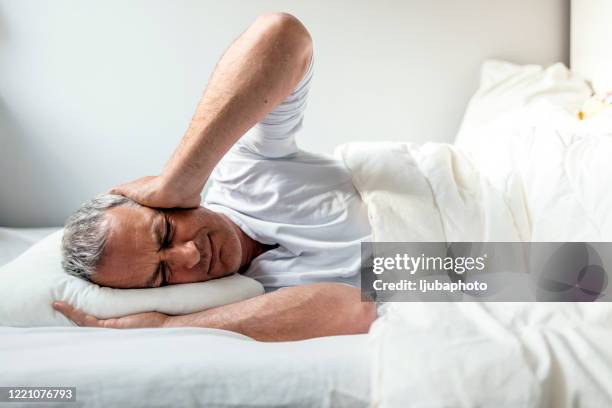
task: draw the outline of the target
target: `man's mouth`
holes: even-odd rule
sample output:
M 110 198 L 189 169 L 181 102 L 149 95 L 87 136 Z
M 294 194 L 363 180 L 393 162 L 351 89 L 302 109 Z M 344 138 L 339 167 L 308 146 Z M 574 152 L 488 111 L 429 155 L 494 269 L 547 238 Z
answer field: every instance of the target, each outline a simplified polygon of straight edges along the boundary
M 212 278 L 211 273 L 214 264 L 213 261 L 214 252 L 211 238 L 207 232 L 202 231 L 200 238 L 197 241 L 196 246 L 198 249 L 200 256 L 200 260 L 197 266 L 198 269 L 201 270 L 202 276 L 202 282 Z
M 208 269 L 208 274 L 211 278 L 213 276 L 212 272 L 216 264 L 215 247 L 213 241 L 210 236 L 209 234 L 208 236 L 210 251 L 210 255 Z

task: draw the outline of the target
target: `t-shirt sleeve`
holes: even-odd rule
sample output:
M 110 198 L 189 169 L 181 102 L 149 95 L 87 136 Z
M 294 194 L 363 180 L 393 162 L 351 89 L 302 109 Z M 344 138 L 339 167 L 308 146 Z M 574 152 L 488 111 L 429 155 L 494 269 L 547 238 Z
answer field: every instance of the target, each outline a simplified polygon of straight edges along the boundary
M 286 156 L 296 152 L 297 148 L 295 140 L 296 133 L 301 129 L 309 90 L 313 74 L 314 59 L 311 58 L 307 71 L 292 93 L 260 122 L 248 131 L 239 141 L 236 145 L 239 149 L 244 148 L 263 157 L 274 158 Z

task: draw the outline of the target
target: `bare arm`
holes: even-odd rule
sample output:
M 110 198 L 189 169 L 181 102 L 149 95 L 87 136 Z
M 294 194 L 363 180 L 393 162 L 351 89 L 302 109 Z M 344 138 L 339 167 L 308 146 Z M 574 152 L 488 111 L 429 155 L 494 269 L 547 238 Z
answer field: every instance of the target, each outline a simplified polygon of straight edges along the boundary
M 156 207 L 194 207 L 199 205 L 199 195 L 216 164 L 239 138 L 283 101 L 293 90 L 305 74 L 312 55 L 312 41 L 306 28 L 293 16 L 282 13 L 271 13 L 259 17 L 228 49 L 219 61 L 211 77 L 193 118 L 182 140 L 159 177 L 147 177 L 113 188 L 111 192 L 125 195 L 144 205 Z
M 323 283 L 288 288 L 236 303 L 182 316 L 168 316 L 156 312 L 138 314 L 115 319 L 101 320 L 79 311 L 64 303 L 56 302 L 54 307 L 81 326 L 91 326 L 115 328 L 157 327 L 200 327 L 224 329 L 240 333 L 261 341 L 291 341 L 324 336 L 366 333 L 376 317 L 375 303 L 361 301 L 361 292 L 357 289 L 341 284 Z
M 315 337 L 335 335 L 363 333 L 367 332 L 376 315 L 373 303 L 361 302 L 359 290 L 345 285 L 337 284 L 315 284 L 283 289 L 269 294 L 252 298 L 242 302 L 189 315 L 169 317 L 164 326 L 188 326 L 218 328 L 238 332 L 261 341 L 276 341 L 297 340 Z

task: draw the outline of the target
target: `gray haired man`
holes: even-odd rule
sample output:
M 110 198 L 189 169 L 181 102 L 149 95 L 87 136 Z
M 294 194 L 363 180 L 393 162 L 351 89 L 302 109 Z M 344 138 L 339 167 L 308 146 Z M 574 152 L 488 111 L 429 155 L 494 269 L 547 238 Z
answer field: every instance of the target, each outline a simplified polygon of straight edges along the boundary
M 85 204 L 67 221 L 63 243 L 64 265 L 67 272 L 104 286 L 119 288 L 142 288 L 204 281 L 240 272 L 261 282 L 269 293 L 245 301 L 185 316 L 168 316 L 154 311 L 103 321 L 59 301 L 53 306 L 80 325 L 118 328 L 191 326 L 227 329 L 261 340 L 276 341 L 366 332 L 376 315 L 374 304 L 362 301 L 359 289 L 360 242 L 372 239 L 365 206 L 352 184 L 350 172 L 342 162 L 331 157 L 308 153 L 297 148 L 295 135 L 300 132 L 313 72 L 312 42 L 308 32 L 296 17 L 281 12 L 260 16 L 230 47 L 217 64 L 186 134 L 159 176 L 149 176 L 119 186 Z M 200 195 L 209 177 L 213 182 L 204 205 L 200 207 Z

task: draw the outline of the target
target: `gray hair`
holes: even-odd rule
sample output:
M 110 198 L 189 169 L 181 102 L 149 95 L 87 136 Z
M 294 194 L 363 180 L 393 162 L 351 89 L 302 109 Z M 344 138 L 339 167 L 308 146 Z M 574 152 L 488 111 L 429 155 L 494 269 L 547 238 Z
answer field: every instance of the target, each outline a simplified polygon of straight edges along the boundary
M 62 240 L 62 266 L 68 274 L 90 281 L 100 260 L 106 244 L 109 230 L 105 215 L 106 211 L 114 207 L 125 205 L 137 206 L 138 204 L 126 197 L 120 195 L 102 194 L 95 197 L 90 201 L 85 203 L 67 219 Z

